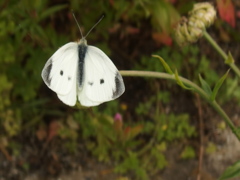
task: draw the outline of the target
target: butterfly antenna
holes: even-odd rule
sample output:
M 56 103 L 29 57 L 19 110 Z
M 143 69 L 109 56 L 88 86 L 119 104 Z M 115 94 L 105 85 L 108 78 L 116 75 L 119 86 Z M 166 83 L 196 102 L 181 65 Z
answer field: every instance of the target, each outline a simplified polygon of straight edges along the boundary
M 98 21 L 88 32 L 84 38 L 86 38 L 89 34 L 99 23 L 104 17 L 104 15 L 102 15 L 100 19 Z
M 80 33 L 83 39 L 83 34 L 81 30 L 80 26 L 75 16 L 74 12 L 72 12 L 73 18 L 74 16 L 75 22 L 76 22 L 79 29 Z

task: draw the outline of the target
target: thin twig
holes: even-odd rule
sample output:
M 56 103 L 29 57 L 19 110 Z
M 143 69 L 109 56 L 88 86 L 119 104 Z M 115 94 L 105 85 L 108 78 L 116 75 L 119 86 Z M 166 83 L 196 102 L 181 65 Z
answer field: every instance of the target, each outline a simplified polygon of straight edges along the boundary
M 203 122 L 202 111 L 202 107 L 200 98 L 198 94 L 196 94 L 196 100 L 197 100 L 196 104 L 198 108 L 199 124 L 199 139 L 200 143 L 199 150 L 199 156 L 198 167 L 197 180 L 201 180 L 202 165 L 203 159 L 203 152 L 204 154 L 203 149 L 204 151 L 203 146 L 203 135 L 204 137 L 203 130 L 204 126 Z
M 12 157 L 11 156 L 8 152 L 5 147 L 0 145 L 0 150 L 5 156 L 8 161 L 12 161 Z
M 215 41 L 207 32 L 208 31 L 204 31 L 203 34 L 203 35 L 213 47 L 222 57 L 225 61 L 225 63 L 229 65 L 238 76 L 239 78 L 240 76 L 240 71 L 238 67 L 236 66 L 234 62 L 232 63 L 227 63 L 228 57 L 228 56 L 222 49 Z

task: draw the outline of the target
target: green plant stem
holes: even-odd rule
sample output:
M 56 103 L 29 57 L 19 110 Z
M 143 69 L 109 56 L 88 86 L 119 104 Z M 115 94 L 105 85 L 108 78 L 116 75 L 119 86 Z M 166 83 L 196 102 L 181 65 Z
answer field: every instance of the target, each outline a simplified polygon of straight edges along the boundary
M 236 66 L 234 62 L 230 63 L 227 61 L 229 57 L 228 56 L 222 49 L 215 41 L 207 32 L 208 31 L 204 31 L 203 34 L 203 35 L 216 50 L 223 58 L 225 61 L 225 63 L 229 65 L 238 76 L 239 78 L 240 76 L 240 71 L 238 67 Z
M 216 101 L 211 101 L 210 97 L 205 92 L 204 90 L 194 83 L 190 81 L 189 80 L 179 76 L 179 78 L 182 82 L 185 85 L 190 87 L 202 97 L 209 102 L 209 103 L 222 117 L 235 135 L 238 139 L 240 142 L 240 134 L 236 127 L 234 125 L 231 120 L 225 112 L 219 105 Z M 165 79 L 172 80 L 176 81 L 175 76 L 170 74 L 160 72 L 144 71 L 120 71 L 121 75 L 124 76 L 143 77 L 147 77 Z

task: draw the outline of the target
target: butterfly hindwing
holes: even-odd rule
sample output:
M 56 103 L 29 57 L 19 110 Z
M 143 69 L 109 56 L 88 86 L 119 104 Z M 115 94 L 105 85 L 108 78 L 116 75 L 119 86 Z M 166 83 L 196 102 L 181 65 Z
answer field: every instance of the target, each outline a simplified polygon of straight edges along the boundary
M 77 47 L 78 47 L 77 43 L 75 43 L 71 42 L 63 46 L 56 51 L 49 59 L 45 65 L 42 72 L 42 77 L 44 81 L 47 86 L 58 94 L 63 95 L 67 95 L 76 85 L 76 77 L 78 58 Z
M 71 90 L 67 95 L 63 95 L 57 94 L 58 97 L 61 101 L 70 106 L 74 106 L 76 103 L 77 98 L 76 93 L 76 84 L 74 84 L 72 89 Z
M 78 92 L 78 96 L 80 103 L 84 106 L 95 106 L 107 101 L 115 99 L 121 95 L 124 92 L 125 88 L 122 77 L 115 66 L 105 53 L 99 49 L 93 46 L 87 46 L 84 62 L 84 77 L 83 88 Z

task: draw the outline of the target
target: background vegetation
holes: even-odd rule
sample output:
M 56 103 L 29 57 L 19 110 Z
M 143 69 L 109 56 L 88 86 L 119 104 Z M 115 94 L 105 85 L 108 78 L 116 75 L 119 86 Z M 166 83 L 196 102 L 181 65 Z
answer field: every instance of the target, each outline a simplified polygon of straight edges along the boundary
M 203 39 L 192 45 L 180 48 L 172 39 L 172 31 L 182 15 L 186 15 L 196 1 L 138 0 L 133 1 L 117 0 L 99 1 L 71 0 L 52 1 L 42 0 L 33 1 L 25 0 L 20 1 L 6 0 L 0 3 L 0 131 L 0 179 L 23 179 L 30 174 L 38 174 L 41 178 L 56 177 L 64 172 L 68 173 L 81 166 L 83 170 L 90 168 L 93 172 L 100 171 L 95 164 L 89 165 L 92 160 L 97 163 L 101 163 L 107 170 L 101 173 L 103 179 L 174 179 L 175 173 L 166 177 L 167 168 L 180 164 L 189 162 L 190 166 L 184 177 L 189 177 L 194 169 L 200 170 L 192 176 L 197 177 L 211 177 L 216 180 L 224 170 L 216 171 L 205 167 L 199 161 L 203 159 L 203 147 L 206 155 L 217 153 L 219 140 L 217 136 L 228 132 L 224 122 L 206 102 L 200 99 L 198 95 L 183 89 L 174 82 L 152 78 L 124 77 L 126 91 L 119 99 L 91 108 L 68 107 L 58 100 L 56 94 L 46 87 L 40 76 L 43 66 L 51 55 L 61 46 L 71 41 L 76 41 L 81 38 L 79 31 L 71 13 L 74 12 L 85 35 L 101 15 L 105 14 L 104 18 L 88 37 L 88 43 L 101 49 L 109 56 L 120 70 L 136 70 L 164 72 L 164 68 L 160 61 L 151 57 L 154 53 L 164 58 L 169 65 L 177 69 L 179 74 L 194 82 L 199 84 L 199 73 L 211 88 L 229 68 L 214 49 Z M 231 51 L 236 60 L 240 57 L 238 51 L 240 37 L 239 32 L 238 12 L 239 4 L 235 1 L 236 11 L 236 16 L 220 16 L 208 31 L 225 51 Z M 240 96 L 239 81 L 235 74 L 230 72 L 219 92 L 217 101 L 221 104 L 237 126 L 239 126 L 239 114 Z M 223 167 L 225 169 L 240 156 L 230 158 L 230 163 Z M 221 1 L 212 1 L 217 8 Z M 221 12 L 229 8 L 219 8 Z M 197 162 L 191 168 L 192 162 Z M 239 141 L 236 148 L 239 150 Z

